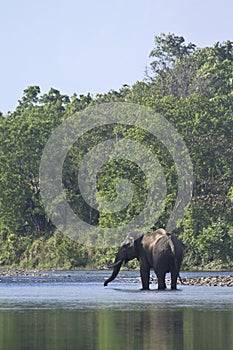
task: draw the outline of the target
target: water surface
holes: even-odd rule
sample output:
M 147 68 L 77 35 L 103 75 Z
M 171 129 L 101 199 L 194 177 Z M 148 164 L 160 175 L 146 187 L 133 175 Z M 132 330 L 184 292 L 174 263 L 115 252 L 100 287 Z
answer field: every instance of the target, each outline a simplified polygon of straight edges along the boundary
M 138 272 L 122 271 L 116 281 L 104 288 L 103 281 L 110 275 L 110 271 L 76 271 L 74 272 L 61 272 L 45 273 L 40 276 L 32 276 L 2 277 L 0 284 L 0 350 L 52 349 L 79 349 L 83 350 L 94 349 L 146 349 L 172 350 L 193 349 L 203 350 L 210 349 L 233 349 L 233 289 L 228 287 L 179 286 L 179 291 L 156 291 L 156 285 L 151 285 L 152 291 L 140 291 L 141 286 Z M 183 276 L 194 277 L 194 274 L 183 273 Z

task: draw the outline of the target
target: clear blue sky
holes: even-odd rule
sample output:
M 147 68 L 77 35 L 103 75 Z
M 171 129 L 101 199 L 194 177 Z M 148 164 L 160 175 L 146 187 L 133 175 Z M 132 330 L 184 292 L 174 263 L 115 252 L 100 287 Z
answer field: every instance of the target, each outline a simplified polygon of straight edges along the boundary
M 171 32 L 185 37 L 188 42 L 193 42 L 200 47 L 213 45 L 216 41 L 233 40 L 233 0 L 227 0 L 120 0 L 115 1 L 107 0 L 40 0 L 36 1 L 28 0 L 2 0 L 0 6 L 0 110 L 5 114 L 16 107 L 18 99 L 22 96 L 23 90 L 30 85 L 40 85 L 43 94 L 53 87 L 68 95 L 73 93 L 82 94 L 89 92 L 93 94 L 106 92 L 112 89 L 118 89 L 125 83 L 131 85 L 137 81 L 143 79 L 145 68 L 149 61 L 148 56 L 153 47 L 154 35 Z

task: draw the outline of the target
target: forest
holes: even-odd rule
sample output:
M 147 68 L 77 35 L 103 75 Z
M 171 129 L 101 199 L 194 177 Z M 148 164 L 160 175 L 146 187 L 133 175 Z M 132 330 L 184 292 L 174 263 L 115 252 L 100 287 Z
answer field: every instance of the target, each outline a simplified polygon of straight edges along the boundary
M 174 233 L 183 241 L 185 248 L 185 256 L 182 269 L 229 269 L 233 267 L 233 168 L 233 139 L 232 135 L 233 121 L 233 41 L 216 42 L 212 47 L 199 48 L 193 43 L 187 43 L 182 36 L 162 33 L 154 38 L 154 46 L 150 54 L 150 65 L 146 68 L 144 80 L 135 82 L 132 86 L 125 84 L 118 90 L 111 90 L 105 94 L 65 95 L 53 87 L 43 95 L 39 86 L 30 86 L 25 89 L 16 108 L 5 116 L 0 112 L 0 266 L 5 267 L 74 269 L 79 268 L 103 269 L 113 258 L 117 247 L 97 247 L 90 245 L 83 245 L 62 234 L 54 225 L 46 213 L 42 201 L 40 192 L 39 171 L 41 158 L 46 142 L 59 125 L 72 115 L 89 107 L 104 103 L 127 102 L 145 106 L 166 118 L 182 137 L 189 151 L 193 166 L 194 180 L 192 198 L 183 218 L 179 221 Z M 163 169 L 166 178 L 167 194 L 164 210 L 152 229 L 165 226 L 174 206 L 177 193 L 177 177 L 176 166 L 163 144 L 142 129 L 118 123 L 90 132 L 81 137 L 71 148 L 64 163 L 63 174 L 63 185 L 66 191 L 67 199 L 73 209 L 85 221 L 94 226 L 99 225 L 104 228 L 124 223 L 139 212 L 144 206 L 146 194 L 146 180 L 143 173 L 135 164 L 119 158 L 105 165 L 98 176 L 98 187 L 100 195 L 110 201 L 116 198 L 116 184 L 119 178 L 128 178 L 132 184 L 134 196 L 132 202 L 124 211 L 109 214 L 105 211 L 93 210 L 82 198 L 77 180 L 78 167 L 85 154 L 101 141 L 116 137 L 137 140 L 150 148 L 156 155 Z M 137 261 L 133 261 L 127 267 L 137 268 Z

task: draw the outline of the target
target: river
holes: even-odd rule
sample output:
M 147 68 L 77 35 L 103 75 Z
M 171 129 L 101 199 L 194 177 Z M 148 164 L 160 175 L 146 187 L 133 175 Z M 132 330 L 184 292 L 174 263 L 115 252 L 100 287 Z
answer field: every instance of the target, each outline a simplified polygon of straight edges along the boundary
M 111 271 L 58 271 L 48 272 L 44 271 L 40 276 L 26 276 L 0 277 L 0 350 L 58 350 L 62 349 L 93 350 L 129 350 L 133 349 L 148 350 L 197 350 L 233 350 L 233 287 L 179 286 L 177 291 L 156 291 L 156 285 L 151 286 L 152 291 L 140 291 L 141 286 L 138 271 L 121 271 L 118 278 L 107 287 L 103 287 L 104 280 L 111 275 Z M 190 277 L 207 276 L 212 273 L 192 273 L 182 272 L 181 277 Z

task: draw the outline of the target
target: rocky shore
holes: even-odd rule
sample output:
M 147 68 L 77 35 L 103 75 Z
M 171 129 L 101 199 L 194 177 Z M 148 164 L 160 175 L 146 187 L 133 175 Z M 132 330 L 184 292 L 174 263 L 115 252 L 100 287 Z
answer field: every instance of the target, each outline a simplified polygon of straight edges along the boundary
M 187 285 L 207 286 L 221 286 L 225 287 L 225 286 L 229 287 L 233 287 L 233 275 L 229 275 L 227 276 L 217 276 L 193 278 L 182 278 L 182 284 Z M 177 282 L 180 283 L 180 281 Z
M 18 269 L 14 269 L 8 268 L 10 269 L 0 269 L 0 276 L 5 277 L 25 276 L 41 276 L 43 273 L 43 271 L 38 270 L 34 270 Z M 51 272 L 52 274 L 52 271 Z
M 182 277 L 182 283 L 183 285 L 202 286 L 214 286 L 229 287 L 233 287 L 233 273 L 229 271 L 229 275 L 223 276 L 219 276 L 216 272 L 216 276 L 209 276 L 194 278 L 186 277 Z M 43 277 L 56 275 L 56 271 L 54 270 L 49 271 L 37 270 L 15 269 L 0 269 L 0 282 L 2 277 L 6 277 L 29 276 L 38 276 Z M 151 282 L 153 284 L 157 284 L 157 279 L 153 278 Z M 69 272 L 64 272 L 64 277 L 70 277 Z M 170 280 L 169 278 L 165 280 L 167 284 L 170 284 Z M 137 278 L 134 282 L 139 282 L 141 278 Z M 181 284 L 181 283 L 178 279 L 178 284 Z
M 214 286 L 229 287 L 233 287 L 233 275 L 229 275 L 227 276 L 212 276 L 200 277 L 196 278 L 182 277 L 182 285 L 202 286 Z M 169 284 L 170 284 L 170 279 L 166 279 L 166 283 Z M 178 278 L 177 284 L 181 284 L 181 282 Z M 157 283 L 156 279 L 155 281 L 152 281 L 152 283 Z

